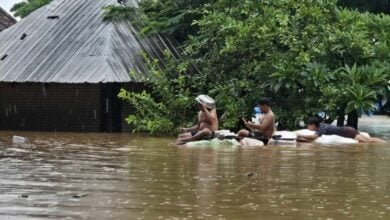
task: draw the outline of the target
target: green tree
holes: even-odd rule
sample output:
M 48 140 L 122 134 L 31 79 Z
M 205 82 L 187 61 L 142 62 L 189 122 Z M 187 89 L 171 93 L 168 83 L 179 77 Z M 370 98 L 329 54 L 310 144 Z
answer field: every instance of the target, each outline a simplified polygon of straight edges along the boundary
M 140 32 L 146 35 L 161 34 L 167 34 L 174 37 L 182 43 L 191 35 L 196 34 L 198 27 L 192 23 L 193 21 L 202 18 L 202 9 L 208 4 L 213 4 L 216 0 L 161 0 L 157 1 L 153 0 L 144 0 L 139 2 L 139 10 L 138 10 L 130 5 L 114 6 L 108 6 L 104 8 L 105 10 L 104 18 L 107 20 L 114 20 L 129 19 L 143 28 L 141 28 Z
M 123 89 L 119 93 L 118 97 L 131 103 L 135 109 L 135 113 L 127 117 L 126 121 L 135 128 L 132 132 L 149 132 L 153 134 L 172 134 L 178 132 L 177 128 L 181 126 L 189 126 L 184 122 L 193 122 L 197 110 L 192 108 L 194 97 L 191 97 L 188 79 L 185 75 L 187 68 L 182 64 L 178 65 L 175 60 L 169 52 L 165 51 L 164 55 L 166 59 L 163 68 L 159 60 L 152 60 L 144 54 L 145 60 L 149 67 L 148 91 L 143 91 L 139 93 L 135 92 L 130 92 Z
M 222 114 L 222 128 L 237 128 L 241 116 L 250 116 L 255 100 L 261 96 L 271 97 L 280 123 L 290 129 L 296 127 L 299 121 L 310 117 L 319 112 L 325 112 L 329 122 L 343 114 L 356 115 L 370 110 L 375 100 L 388 86 L 390 74 L 388 69 L 382 67 L 388 65 L 389 43 L 389 16 L 376 15 L 338 8 L 336 0 L 311 0 L 302 2 L 297 0 L 273 1 L 238 1 L 221 0 L 201 5 L 196 9 L 197 18 L 190 18 L 184 22 L 194 29 L 184 33 L 192 33 L 184 37 L 182 58 L 177 61 L 177 65 L 185 66 L 185 74 L 181 75 L 186 83 L 182 85 L 189 89 L 186 97 L 192 97 L 201 93 L 206 93 L 216 98 L 219 110 Z M 169 34 L 169 17 L 159 21 L 150 14 L 171 10 L 173 6 L 160 8 L 158 11 L 141 9 L 139 18 L 147 17 L 143 30 L 155 30 L 150 34 L 157 33 Z M 346 66 L 354 68 L 355 63 L 359 80 L 352 81 L 345 78 Z M 165 74 L 173 83 L 179 75 L 162 70 L 161 74 Z M 162 23 L 156 26 L 150 25 L 155 22 Z M 377 83 L 377 78 L 385 83 Z M 173 109 L 168 115 L 175 114 Z M 146 4 L 152 4 L 148 1 L 142 2 Z M 370 84 L 370 79 L 376 82 Z M 159 100 L 156 95 L 153 100 Z M 173 100 L 176 96 L 170 96 Z
M 378 100 L 379 97 L 383 97 L 387 92 L 389 83 L 388 82 L 389 76 L 388 67 L 388 63 L 382 64 L 374 64 L 362 66 L 358 66 L 355 64 L 351 67 L 347 65 L 338 71 L 334 82 L 327 86 L 330 91 L 329 97 L 335 99 L 337 104 L 335 111 L 341 113 L 341 115 L 348 114 L 348 125 L 357 128 L 358 126 L 358 117 L 375 109 L 374 103 Z M 344 125 L 344 122 L 343 122 L 338 125 Z
M 14 12 L 14 15 L 19 17 L 23 18 L 27 16 L 34 11 L 39 8 L 51 2 L 53 0 L 28 0 L 18 3 L 16 3 L 11 9 L 12 12 Z

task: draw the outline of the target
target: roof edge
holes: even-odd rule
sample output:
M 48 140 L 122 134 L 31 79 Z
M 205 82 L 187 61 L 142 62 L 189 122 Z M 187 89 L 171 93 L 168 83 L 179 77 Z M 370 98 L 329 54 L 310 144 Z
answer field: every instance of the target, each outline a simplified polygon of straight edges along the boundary
M 11 15 L 11 14 L 6 11 L 1 7 L 0 8 L 0 12 L 1 12 L 8 18 L 15 23 L 17 23 L 17 22 L 16 18 Z

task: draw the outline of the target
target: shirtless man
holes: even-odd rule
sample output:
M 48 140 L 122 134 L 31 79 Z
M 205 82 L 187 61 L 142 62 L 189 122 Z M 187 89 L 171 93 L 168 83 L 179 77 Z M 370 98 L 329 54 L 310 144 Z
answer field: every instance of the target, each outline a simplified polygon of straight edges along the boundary
M 336 135 L 348 138 L 354 139 L 360 142 L 384 143 L 385 143 L 385 141 L 381 139 L 377 138 L 369 137 L 362 135 L 354 128 L 350 127 L 338 127 L 333 125 L 322 123 L 321 124 L 319 118 L 313 117 L 315 118 L 310 118 L 308 121 L 308 129 L 312 131 L 315 131 L 315 134 L 311 135 L 298 135 L 298 139 L 301 141 L 312 141 L 323 135 Z
M 218 119 L 215 107 L 215 101 L 210 97 L 203 95 L 199 95 L 196 99 L 199 104 L 198 122 L 195 126 L 188 128 L 182 128 L 182 134 L 179 135 L 177 142 L 178 145 L 182 145 L 188 142 L 205 139 L 210 139 L 214 137 L 214 132 L 218 130 Z
M 251 122 L 249 122 L 244 119 L 243 119 L 246 127 L 251 130 L 250 131 L 246 130 L 243 130 L 239 131 L 238 136 L 241 138 L 245 137 L 254 138 L 261 138 L 265 145 L 267 145 L 269 140 L 272 136 L 274 132 L 275 128 L 275 116 L 270 106 L 270 102 L 269 99 L 265 98 L 261 98 L 258 103 L 262 113 L 264 114 L 260 119 L 260 124 L 257 125 Z

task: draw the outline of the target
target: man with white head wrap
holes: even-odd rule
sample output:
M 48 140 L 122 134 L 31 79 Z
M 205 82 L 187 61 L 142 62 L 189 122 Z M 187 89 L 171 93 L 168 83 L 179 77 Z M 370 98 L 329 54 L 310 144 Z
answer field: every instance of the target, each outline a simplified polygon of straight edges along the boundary
M 215 104 L 215 100 L 210 97 L 206 95 L 201 95 L 196 98 L 200 110 L 198 114 L 198 122 L 195 126 L 188 128 L 182 128 L 182 134 L 180 134 L 176 144 L 181 145 L 193 141 L 199 140 L 210 139 L 214 137 L 214 132 L 218 130 L 218 118 Z

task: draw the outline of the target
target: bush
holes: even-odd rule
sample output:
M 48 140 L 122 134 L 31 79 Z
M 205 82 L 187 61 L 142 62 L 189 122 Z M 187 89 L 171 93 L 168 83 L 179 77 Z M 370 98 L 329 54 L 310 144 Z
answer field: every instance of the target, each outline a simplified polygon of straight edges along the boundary
M 177 132 L 177 128 L 185 125 L 193 120 L 195 113 L 193 109 L 194 100 L 191 96 L 189 87 L 187 87 L 188 81 L 185 75 L 186 66 L 178 65 L 168 51 L 165 52 L 166 61 L 163 67 L 158 60 L 152 60 L 144 55 L 145 61 L 148 65 L 149 69 L 149 73 L 147 85 L 150 89 L 141 93 L 131 92 L 122 89 L 119 94 L 119 98 L 128 102 L 135 108 L 134 114 L 129 116 L 126 121 L 135 128 L 132 132 L 148 132 L 154 134 L 172 134 Z

